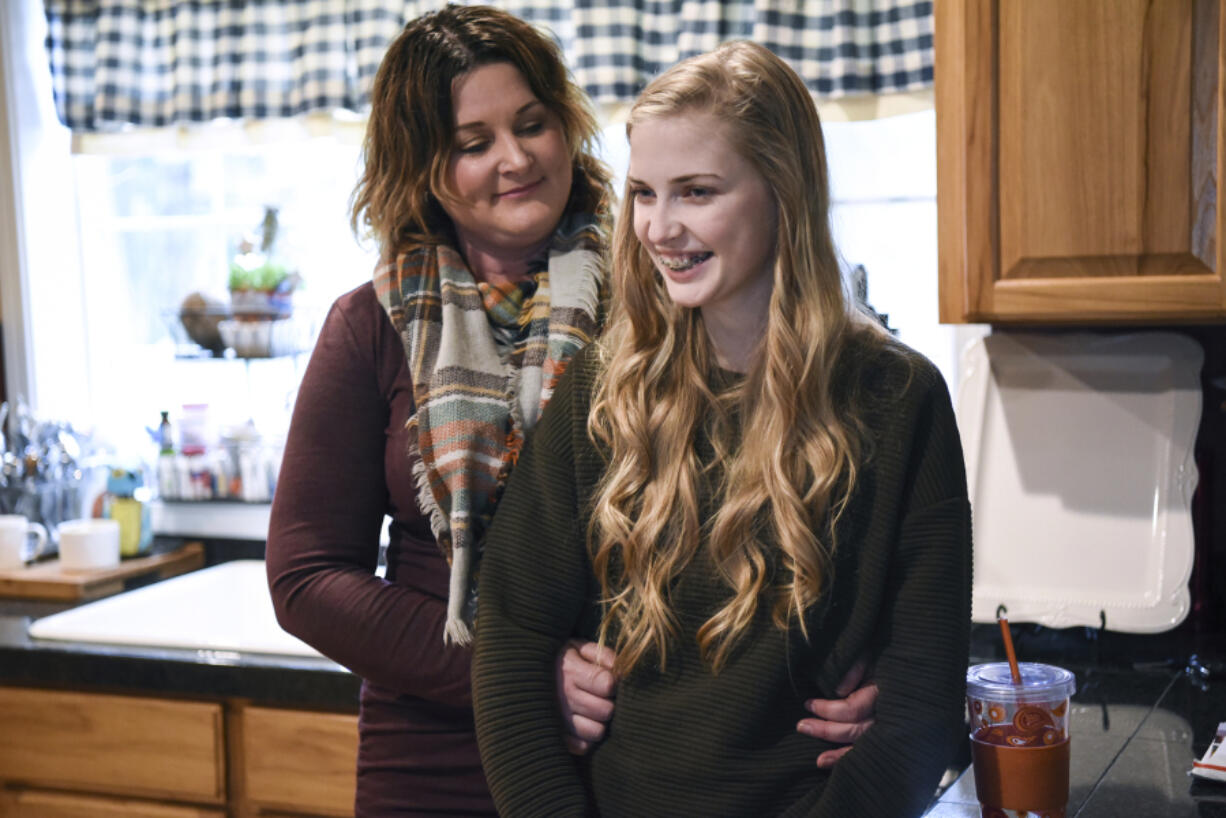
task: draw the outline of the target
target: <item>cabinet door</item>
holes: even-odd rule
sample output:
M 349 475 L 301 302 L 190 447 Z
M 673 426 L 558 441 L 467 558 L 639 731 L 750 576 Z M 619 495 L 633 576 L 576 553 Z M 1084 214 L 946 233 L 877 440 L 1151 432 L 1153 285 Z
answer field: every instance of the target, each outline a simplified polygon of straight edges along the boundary
M 109 695 L 0 687 L 0 781 L 23 785 L 178 800 L 221 805 L 226 797 L 221 705 L 216 704 Z
M 1222 237 L 1226 208 L 1216 176 L 1222 157 L 1223 0 L 943 0 L 935 4 L 935 29 L 940 301 L 942 322 L 1125 323 L 1220 321 L 1226 318 Z
M 352 816 L 354 806 L 358 737 L 357 716 L 255 707 L 245 707 L 241 716 L 241 762 L 243 774 L 240 790 L 253 805 L 261 809 L 315 815 Z
M 13 790 L 0 793 L 0 816 L 7 818 L 224 818 L 226 812 L 222 809 L 128 799 L 31 790 Z

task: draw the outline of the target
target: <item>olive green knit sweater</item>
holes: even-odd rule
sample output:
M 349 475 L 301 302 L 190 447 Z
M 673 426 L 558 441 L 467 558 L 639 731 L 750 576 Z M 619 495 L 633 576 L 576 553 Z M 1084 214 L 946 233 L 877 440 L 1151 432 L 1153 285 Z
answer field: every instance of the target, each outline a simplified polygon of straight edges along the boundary
M 703 665 L 694 640 L 699 627 L 729 596 L 701 551 L 670 592 L 682 632 L 664 671 L 639 669 L 621 683 L 607 737 L 588 758 L 578 760 L 566 751 L 555 696 L 554 657 L 571 634 L 593 637 L 598 591 L 585 544 L 586 506 L 601 472 L 601 458 L 585 434 L 596 357 L 585 351 L 575 358 L 525 449 L 487 536 L 480 574 L 479 613 L 473 670 L 476 719 L 483 764 L 500 814 L 507 816 L 825 816 L 829 818 L 903 818 L 921 813 L 964 732 L 963 699 L 970 619 L 971 554 L 970 517 L 961 449 L 948 394 L 939 372 L 921 356 L 882 353 L 860 374 L 872 451 L 839 530 L 834 583 L 808 615 L 810 639 L 777 630 L 763 613 L 717 675 Z M 872 657 L 879 694 L 875 724 L 831 772 L 817 769 L 814 759 L 827 745 L 794 731 L 808 697 L 830 697 L 847 668 L 860 656 Z

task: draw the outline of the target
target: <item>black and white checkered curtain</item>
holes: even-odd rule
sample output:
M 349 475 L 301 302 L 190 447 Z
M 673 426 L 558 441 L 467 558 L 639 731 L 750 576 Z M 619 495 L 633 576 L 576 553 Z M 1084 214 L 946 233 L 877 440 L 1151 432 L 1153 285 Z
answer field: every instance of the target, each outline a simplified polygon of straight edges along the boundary
M 48 26 L 47 44 L 58 116 L 74 131 L 104 131 L 128 126 L 159 126 L 205 122 L 219 118 L 274 118 L 337 108 L 360 109 L 373 72 L 387 44 L 405 22 L 393 8 L 404 3 L 301 0 L 44 0 Z
M 728 39 L 750 39 L 765 45 L 792 65 L 816 96 L 828 99 L 854 95 L 902 92 L 930 87 L 933 79 L 932 1 L 888 0 L 576 0 L 572 12 L 577 36 L 568 54 L 577 80 L 597 102 L 631 100 L 653 76 L 680 59 L 709 51 Z
M 440 6 L 445 0 L 44 0 L 48 25 L 47 45 L 59 118 L 73 130 L 87 132 L 204 122 L 219 118 L 274 118 L 332 109 L 364 110 L 371 81 L 386 46 L 410 18 Z M 932 3 L 900 0 L 495 0 L 491 3 L 549 29 L 563 46 L 577 80 L 598 103 L 628 101 L 656 74 L 679 59 L 710 50 L 728 39 L 749 38 L 764 44 L 790 62 L 817 96 L 826 98 L 921 89 L 932 84 Z

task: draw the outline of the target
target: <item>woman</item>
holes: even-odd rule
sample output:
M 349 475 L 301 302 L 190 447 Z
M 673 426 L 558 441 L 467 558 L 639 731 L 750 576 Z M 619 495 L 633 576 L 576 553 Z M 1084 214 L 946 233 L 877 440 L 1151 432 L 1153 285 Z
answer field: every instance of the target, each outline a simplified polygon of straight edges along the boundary
M 802 815 L 898 818 L 922 812 L 963 733 L 963 689 L 970 618 L 970 531 L 963 460 L 948 394 L 937 370 L 846 303 L 828 224 L 828 187 L 819 118 L 804 84 L 782 61 L 760 46 L 736 42 L 674 67 L 652 82 L 632 108 L 627 126 L 631 152 L 626 197 L 614 242 L 613 305 L 605 336 L 574 359 L 516 469 L 487 538 L 473 674 L 478 737 L 495 802 L 504 816 Z M 559 641 L 578 631 L 617 650 L 618 700 L 605 740 L 581 762 L 566 756 L 552 702 L 552 656 Z M 831 772 L 813 767 L 810 747 L 792 729 L 808 698 L 830 693 L 855 656 L 872 655 L 879 692 L 876 721 Z
M 353 224 L 367 226 L 382 250 L 375 280 L 339 298 L 326 321 L 299 391 L 273 507 L 267 550 L 269 582 L 281 626 L 362 677 L 357 815 L 420 814 L 494 815 L 473 732 L 469 676 L 470 575 L 479 537 L 523 438 L 573 352 L 597 331 L 609 201 L 608 174 L 591 152 L 596 125 L 552 42 L 526 23 L 493 8 L 446 7 L 410 23 L 389 49 L 374 82 L 363 173 L 353 200 Z M 594 643 L 569 643 L 558 658 L 560 702 L 576 753 L 600 739 L 611 710 L 614 680 Z M 867 722 L 873 689 L 866 686 L 849 700 L 854 706 L 819 727 L 851 739 Z M 375 575 L 383 516 L 391 516 L 385 580 Z

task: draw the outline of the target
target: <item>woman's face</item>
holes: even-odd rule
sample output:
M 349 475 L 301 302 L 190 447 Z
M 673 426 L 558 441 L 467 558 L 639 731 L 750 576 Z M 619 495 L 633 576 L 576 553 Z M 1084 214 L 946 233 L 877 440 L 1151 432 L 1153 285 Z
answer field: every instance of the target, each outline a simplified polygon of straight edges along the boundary
M 746 327 L 756 326 L 765 316 L 773 284 L 777 216 L 774 195 L 764 178 L 724 137 L 724 124 L 709 114 L 686 113 L 649 119 L 635 125 L 630 136 L 629 189 L 633 200 L 634 230 L 664 279 L 670 299 L 681 306 L 703 309 L 704 318 L 715 318 L 730 326 L 743 320 Z
M 452 221 L 462 242 L 472 244 L 486 252 L 514 254 L 538 245 L 551 236 L 562 216 L 570 194 L 573 169 L 561 119 L 536 98 L 517 68 L 507 62 L 482 65 L 454 80 L 452 93 L 455 116 L 455 140 L 445 179 L 450 195 L 442 204 Z

